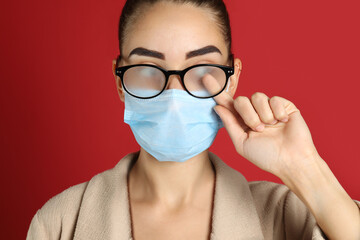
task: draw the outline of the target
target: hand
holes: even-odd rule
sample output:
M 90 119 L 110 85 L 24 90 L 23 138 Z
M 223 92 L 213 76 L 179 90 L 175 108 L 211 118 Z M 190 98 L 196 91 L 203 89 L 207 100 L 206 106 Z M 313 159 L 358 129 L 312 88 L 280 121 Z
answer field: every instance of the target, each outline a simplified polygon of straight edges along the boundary
M 318 154 L 312 140 L 310 132 L 300 112 L 293 103 L 288 100 L 281 97 L 275 96 L 270 99 L 267 95 L 258 92 L 252 95 L 251 100 L 243 96 L 238 96 L 235 100 L 225 91 L 214 98 L 218 105 L 214 109 L 221 118 L 228 133 L 238 153 L 251 162 L 262 169 L 279 177 L 296 168 L 309 166 L 318 156 Z

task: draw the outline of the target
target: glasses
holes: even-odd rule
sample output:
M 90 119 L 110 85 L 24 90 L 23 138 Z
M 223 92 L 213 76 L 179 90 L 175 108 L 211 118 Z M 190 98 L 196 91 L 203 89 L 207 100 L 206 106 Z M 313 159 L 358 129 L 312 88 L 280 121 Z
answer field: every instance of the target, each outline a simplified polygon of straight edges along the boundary
M 198 98 L 212 98 L 219 94 L 225 89 L 229 77 L 234 74 L 234 67 L 212 64 L 200 64 L 191 66 L 181 71 L 169 70 L 169 71 L 157 66 L 149 64 L 138 64 L 118 67 L 115 70 L 116 75 L 120 77 L 123 88 L 129 94 L 135 97 L 143 99 L 153 98 L 161 94 L 166 88 L 170 75 L 176 75 L 180 76 L 182 85 L 187 92 L 192 96 Z

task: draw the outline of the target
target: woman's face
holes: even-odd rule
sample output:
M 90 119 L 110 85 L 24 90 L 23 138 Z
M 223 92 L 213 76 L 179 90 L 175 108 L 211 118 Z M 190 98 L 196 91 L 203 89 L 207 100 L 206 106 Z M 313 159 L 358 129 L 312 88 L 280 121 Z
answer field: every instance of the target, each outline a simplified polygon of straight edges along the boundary
M 222 33 L 217 24 L 208 10 L 185 4 L 179 4 L 160 2 L 145 10 L 136 21 L 132 23 L 125 37 L 122 47 L 122 58 L 119 64 L 121 66 L 144 63 L 157 65 L 168 70 L 181 70 L 193 65 L 204 63 L 228 65 L 228 49 Z M 235 93 L 239 72 L 240 60 L 236 58 L 235 63 L 235 73 L 231 79 L 230 94 Z M 183 89 L 179 76 L 173 75 L 169 77 L 168 89 Z M 124 101 L 124 93 L 121 87 L 120 79 L 115 75 L 116 59 L 113 62 L 113 72 L 116 79 L 119 93 L 121 100 Z

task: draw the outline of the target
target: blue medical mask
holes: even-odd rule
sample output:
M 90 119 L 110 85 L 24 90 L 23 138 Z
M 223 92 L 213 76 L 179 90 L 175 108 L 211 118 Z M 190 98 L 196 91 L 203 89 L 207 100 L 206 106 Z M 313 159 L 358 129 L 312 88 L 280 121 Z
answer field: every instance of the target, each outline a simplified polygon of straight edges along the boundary
M 139 145 L 155 158 L 159 161 L 168 161 L 183 162 L 197 155 L 210 147 L 214 140 L 219 129 L 223 126 L 222 122 L 213 109 L 216 104 L 215 100 L 211 98 L 207 99 L 199 99 L 189 95 L 186 91 L 177 89 L 170 89 L 163 92 L 157 97 L 149 99 L 140 99 L 132 96 L 125 92 L 125 105 L 124 122 L 130 125 L 132 131 Z

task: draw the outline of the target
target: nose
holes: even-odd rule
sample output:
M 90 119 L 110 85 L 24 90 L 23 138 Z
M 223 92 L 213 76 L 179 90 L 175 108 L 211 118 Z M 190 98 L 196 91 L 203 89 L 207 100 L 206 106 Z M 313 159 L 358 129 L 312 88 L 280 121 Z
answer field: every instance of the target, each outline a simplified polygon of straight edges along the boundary
M 166 89 L 178 89 L 185 90 L 181 82 L 181 80 L 180 76 L 174 74 L 169 76 L 168 83 Z

